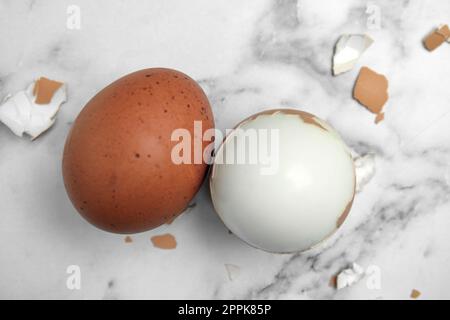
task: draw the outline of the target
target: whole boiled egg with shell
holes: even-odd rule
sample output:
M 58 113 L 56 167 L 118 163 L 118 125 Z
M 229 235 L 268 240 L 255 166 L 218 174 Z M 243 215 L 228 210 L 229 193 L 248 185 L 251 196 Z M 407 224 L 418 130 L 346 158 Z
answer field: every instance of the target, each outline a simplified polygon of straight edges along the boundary
M 291 109 L 274 109 L 253 115 L 240 123 L 226 137 L 216 152 L 210 178 L 210 191 L 215 210 L 224 223 L 231 232 L 252 246 L 271 252 L 283 253 L 304 251 L 313 247 L 325 240 L 339 228 L 349 213 L 355 193 L 355 170 L 353 160 L 349 149 L 336 131 L 322 120 L 307 112 Z M 257 135 L 256 143 L 251 143 L 252 134 Z
M 169 222 L 184 211 L 199 189 L 207 173 L 208 161 L 176 163 L 172 156 L 172 152 L 179 142 L 172 139 L 172 134 L 178 130 L 183 130 L 193 137 L 196 133 L 194 123 L 200 123 L 201 136 L 206 130 L 214 128 L 214 120 L 208 99 L 199 85 L 190 77 L 179 71 L 163 68 L 150 68 L 134 72 L 115 81 L 99 91 L 84 107 L 75 121 L 67 137 L 63 157 L 62 169 L 66 191 L 74 206 L 83 217 L 98 228 L 115 233 L 136 233 L 152 229 Z M 200 140 L 199 149 L 204 151 L 209 142 Z M 193 139 L 189 143 L 192 149 L 195 148 Z

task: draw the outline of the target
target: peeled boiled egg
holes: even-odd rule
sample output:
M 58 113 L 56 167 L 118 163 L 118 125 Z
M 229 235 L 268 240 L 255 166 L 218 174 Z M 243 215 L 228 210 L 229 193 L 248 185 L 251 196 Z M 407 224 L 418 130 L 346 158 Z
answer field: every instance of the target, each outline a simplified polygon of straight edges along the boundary
M 355 169 L 350 151 L 337 132 L 326 123 L 313 115 L 302 111 L 290 109 L 277 109 L 263 112 L 252 116 L 243 121 L 229 133 L 216 152 L 210 179 L 210 189 L 214 208 L 228 229 L 237 236 L 252 246 L 271 252 L 283 253 L 304 251 L 320 243 L 336 231 L 347 217 L 352 204 L 355 192 Z
M 63 173 L 65 186 L 70 199 L 80 214 L 95 226 L 111 232 L 122 233 L 133 233 L 148 230 L 170 221 L 186 208 L 202 184 L 208 167 L 206 161 L 177 163 L 173 161 L 172 152 L 178 141 L 172 139 L 172 134 L 178 130 L 183 130 L 189 137 L 200 136 L 207 130 L 214 127 L 213 115 L 206 95 L 195 81 L 183 73 L 174 70 L 161 68 L 151 68 L 132 73 L 119 79 L 98 92 L 86 105 L 76 119 L 67 138 L 63 158 Z M 198 145 L 202 151 L 209 143 L 200 141 Z M 195 140 L 186 143 L 194 149 Z

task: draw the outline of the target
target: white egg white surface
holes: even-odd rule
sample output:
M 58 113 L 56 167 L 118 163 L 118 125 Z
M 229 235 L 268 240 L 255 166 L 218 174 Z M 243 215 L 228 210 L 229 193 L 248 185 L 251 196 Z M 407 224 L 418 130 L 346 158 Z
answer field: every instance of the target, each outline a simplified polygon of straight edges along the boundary
M 230 231 L 252 246 L 271 252 L 293 252 L 306 250 L 319 243 L 333 233 L 339 226 L 340 218 L 352 202 L 355 190 L 355 173 L 353 161 L 349 150 L 338 134 L 324 122 L 314 117 L 308 122 L 294 110 L 275 110 L 256 115 L 242 122 L 225 140 L 217 151 L 210 180 L 210 187 L 214 208 Z M 263 174 L 261 168 L 268 166 L 262 162 L 238 164 L 218 161 L 218 159 L 226 159 L 231 153 L 234 157 L 245 140 L 239 135 L 245 135 L 246 129 L 278 129 L 278 170 L 273 174 Z M 233 139 L 238 147 L 233 147 Z

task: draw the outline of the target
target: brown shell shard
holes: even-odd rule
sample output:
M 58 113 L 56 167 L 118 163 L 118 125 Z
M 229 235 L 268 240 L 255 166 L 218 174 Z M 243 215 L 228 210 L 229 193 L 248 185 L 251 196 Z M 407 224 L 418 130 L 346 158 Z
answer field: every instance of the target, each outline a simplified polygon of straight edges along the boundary
M 170 234 L 162 234 L 164 235 L 154 236 L 151 239 L 151 240 L 154 246 L 161 249 L 172 249 L 176 248 L 177 244 L 176 240 L 174 236 Z
M 444 25 L 436 29 L 425 38 L 423 42 L 425 47 L 428 51 L 432 51 L 436 49 L 438 47 L 445 41 L 450 38 L 450 30 L 448 26 L 449 25 Z
M 273 109 L 260 112 L 254 115 L 249 118 L 244 120 L 235 127 L 239 127 L 242 123 L 252 120 L 256 119 L 258 116 L 265 115 L 272 115 L 278 113 L 282 113 L 292 115 L 296 115 L 298 116 L 306 123 L 314 125 L 323 130 L 328 131 L 328 129 L 327 129 L 320 124 L 312 114 L 301 110 L 293 109 L 289 109 L 285 108 L 287 109 Z
M 46 104 L 50 103 L 52 99 L 54 94 L 63 84 L 63 83 L 49 79 L 44 77 L 40 77 L 35 83 L 35 85 L 33 89 L 33 95 L 36 96 L 35 103 L 38 104 Z
M 335 289 L 337 288 L 337 276 L 336 274 L 332 276 L 329 281 L 329 286 Z
M 421 292 L 415 289 L 414 288 L 411 292 L 410 297 L 414 299 L 417 299 L 421 294 Z
M 314 116 L 306 112 L 300 112 L 299 115 L 305 123 L 311 124 L 318 127 L 323 130 L 328 131 L 328 130 L 321 125 L 315 118 Z
M 127 236 L 124 238 L 124 242 L 127 243 L 132 243 L 133 241 L 133 239 L 129 236 Z
M 358 76 L 354 89 L 353 93 L 353 97 L 370 111 L 378 115 L 381 111 L 388 98 L 388 94 L 387 92 L 388 86 L 388 82 L 387 78 L 383 75 L 377 73 L 367 67 L 362 67 Z

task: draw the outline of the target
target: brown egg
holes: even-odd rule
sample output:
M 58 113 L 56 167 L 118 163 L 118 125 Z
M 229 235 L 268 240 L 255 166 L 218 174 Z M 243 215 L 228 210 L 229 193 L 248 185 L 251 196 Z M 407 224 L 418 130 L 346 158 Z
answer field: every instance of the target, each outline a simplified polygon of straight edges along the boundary
M 80 214 L 97 227 L 111 232 L 124 233 L 133 233 L 152 229 L 171 220 L 185 209 L 200 187 L 206 174 L 207 166 L 204 161 L 199 164 L 175 164 L 171 158 L 172 149 L 179 141 L 171 141 L 172 132 L 180 127 L 188 130 L 191 136 L 192 154 L 194 150 L 194 121 L 201 121 L 203 133 L 214 126 L 213 115 L 207 98 L 198 84 L 183 73 L 171 69 L 153 68 L 135 72 L 117 80 L 102 90 L 88 102 L 77 118 L 67 138 L 63 159 L 63 174 L 65 186 L 70 199 Z M 200 144 L 203 151 L 210 142 L 205 141 Z

